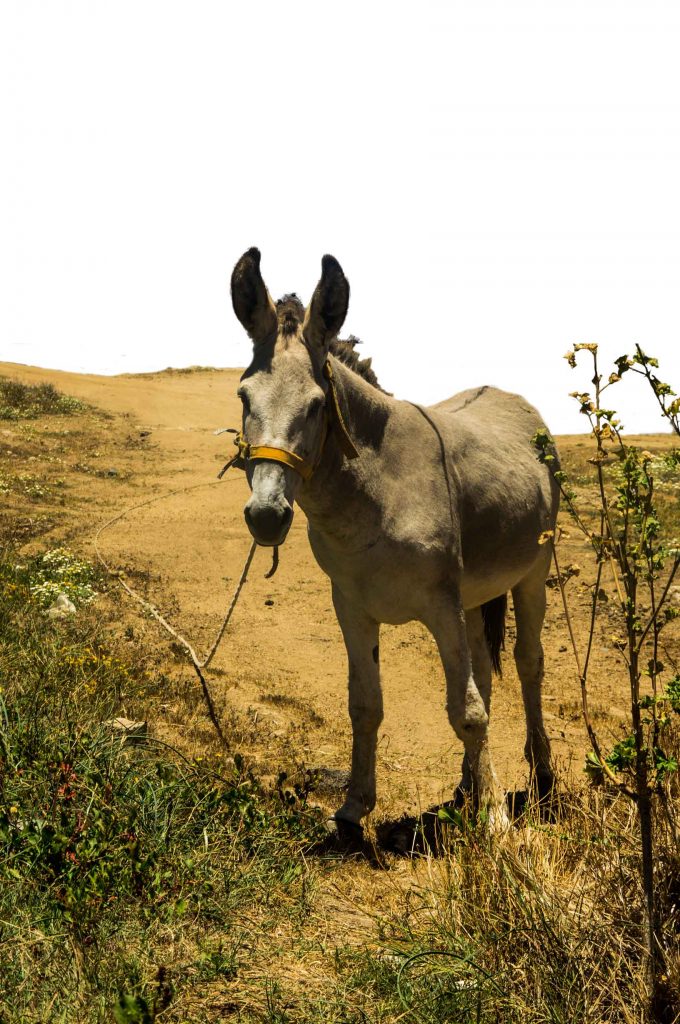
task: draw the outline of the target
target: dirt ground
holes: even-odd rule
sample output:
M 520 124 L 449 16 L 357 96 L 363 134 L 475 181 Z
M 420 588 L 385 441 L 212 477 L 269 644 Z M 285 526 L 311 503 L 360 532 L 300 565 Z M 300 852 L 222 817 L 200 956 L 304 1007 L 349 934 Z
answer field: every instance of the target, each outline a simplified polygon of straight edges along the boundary
M 112 377 L 78 375 L 0 362 L 0 374 L 28 383 L 47 382 L 111 415 L 107 419 L 95 414 L 0 423 L 0 468 L 23 483 L 5 494 L 6 514 L 27 522 L 42 518 L 41 536 L 30 542 L 37 548 L 62 541 L 93 558 L 95 530 L 124 509 L 175 489 L 189 489 L 128 514 L 104 533 L 100 545 L 105 558 L 146 594 L 201 653 L 210 646 L 251 543 L 242 515 L 248 489 L 243 474 L 232 469 L 220 483 L 215 477 L 232 449 L 229 435 L 215 436 L 216 428 L 239 425 L 240 406 L 235 393 L 240 370 L 198 370 Z M 276 576 L 266 581 L 270 553 L 258 552 L 231 627 L 210 672 L 211 685 L 220 704 L 251 724 L 252 754 L 268 766 L 280 756 L 324 769 L 347 769 L 350 745 L 344 648 L 332 607 L 329 582 L 316 564 L 308 546 L 304 514 L 298 509 Z M 382 627 L 381 653 L 385 708 L 378 753 L 379 795 L 376 819 L 418 810 L 449 796 L 459 775 L 461 748 L 445 718 L 443 674 L 433 641 L 423 626 L 414 623 L 401 627 Z M 545 716 L 557 764 L 579 778 L 587 743 L 581 718 L 579 686 L 558 590 L 549 588 L 544 644 L 546 657 Z M 510 614 L 503 678 L 495 681 L 492 708 L 491 743 L 497 772 L 506 789 L 525 784 L 524 723 L 519 684 L 512 659 L 513 625 Z M 604 606 L 593 658 L 591 703 L 594 721 L 605 745 L 620 734 L 626 708 L 626 678 L 610 639 L 612 613 Z M 585 571 L 569 584 L 576 635 L 585 639 L 591 592 L 587 567 L 591 560 L 584 541 L 570 528 L 571 538 L 561 544 L 562 563 L 578 562 Z M 153 641 L 176 671 L 178 658 L 155 625 L 130 603 L 119 633 L 130 626 Z M 575 464 L 587 451 L 584 436 L 559 439 L 560 450 Z M 644 438 L 645 447 L 670 448 L 669 435 Z M 33 480 L 43 493 L 26 497 Z M 677 637 L 669 642 L 677 658 Z

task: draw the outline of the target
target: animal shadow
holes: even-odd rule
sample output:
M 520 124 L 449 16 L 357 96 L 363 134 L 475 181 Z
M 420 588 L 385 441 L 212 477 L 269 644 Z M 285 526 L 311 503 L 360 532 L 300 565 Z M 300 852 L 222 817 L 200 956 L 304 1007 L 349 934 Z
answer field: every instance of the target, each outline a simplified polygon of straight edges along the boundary
M 372 837 L 360 825 L 334 820 L 328 821 L 328 834 L 309 851 L 314 856 L 324 859 L 362 859 L 380 870 L 388 867 L 384 854 L 407 856 L 427 854 L 442 857 L 455 841 L 478 824 L 478 815 L 470 794 L 457 789 L 452 800 L 431 807 L 418 816 L 404 816 L 398 819 L 388 819 L 378 824 Z M 515 826 L 524 821 L 556 822 L 563 802 L 556 787 L 547 789 L 526 789 L 507 792 L 505 796 L 508 817 Z M 346 789 L 346 773 L 339 772 L 321 776 L 319 789 L 335 791 Z
M 452 800 L 431 807 L 418 816 L 405 816 L 399 819 L 383 821 L 376 829 L 378 847 L 386 852 L 403 856 L 411 856 L 417 854 L 444 855 L 450 848 L 451 842 L 478 823 L 478 815 L 469 794 L 458 790 Z M 525 820 L 537 820 L 543 823 L 551 823 L 557 820 L 560 804 L 559 795 L 555 789 L 540 793 L 530 789 L 509 791 L 505 796 L 508 817 L 514 826 Z
M 309 853 L 320 859 L 336 860 L 357 859 L 368 862 L 374 868 L 383 870 L 388 867 L 379 845 L 371 841 L 362 826 L 347 822 L 331 820 L 328 824 L 328 835 L 315 845 Z

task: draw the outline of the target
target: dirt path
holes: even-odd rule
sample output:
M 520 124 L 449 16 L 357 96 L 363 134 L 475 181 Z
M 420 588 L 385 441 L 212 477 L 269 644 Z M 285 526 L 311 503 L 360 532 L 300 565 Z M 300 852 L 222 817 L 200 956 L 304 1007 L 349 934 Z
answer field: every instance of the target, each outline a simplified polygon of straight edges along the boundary
M 28 383 L 49 382 L 113 415 L 101 430 L 95 446 L 76 416 L 66 430 L 59 470 L 70 488 L 69 513 L 57 531 L 91 554 L 94 528 L 116 513 L 155 494 L 203 483 L 209 486 L 172 497 L 129 515 L 105 533 L 101 547 L 112 564 L 149 574 L 148 595 L 201 651 L 207 648 L 214 635 L 251 542 L 241 515 L 248 489 L 242 474 L 232 470 L 220 484 L 214 480 L 229 452 L 230 438 L 213 436 L 215 428 L 239 424 L 240 406 L 235 396 L 239 370 L 179 372 L 113 377 L 86 376 L 0 363 L 0 373 Z M 266 762 L 273 748 L 284 749 L 311 765 L 344 770 L 348 763 L 350 736 L 346 707 L 346 666 L 344 649 L 331 604 L 330 584 L 311 557 L 303 514 L 298 508 L 291 533 L 281 553 L 281 566 L 272 581 L 263 579 L 270 557 L 259 551 L 228 636 L 214 664 L 213 687 L 231 706 L 249 717 L 262 741 L 261 756 Z M 458 776 L 461 748 L 445 719 L 443 674 L 432 638 L 419 624 L 383 628 L 381 650 L 386 716 L 380 732 L 378 817 L 415 810 L 449 795 Z M 586 745 L 579 713 L 579 694 L 558 594 L 551 589 L 545 640 L 547 675 L 545 689 L 546 721 L 558 763 L 580 767 Z M 506 787 L 522 786 L 527 775 L 523 758 L 524 726 L 519 685 L 509 651 L 513 641 L 511 620 L 503 678 L 494 684 L 491 741 L 498 774 Z M 623 715 L 625 680 L 611 673 L 611 650 L 604 631 L 595 651 L 593 713 L 606 739 L 615 734 Z M 583 633 L 590 591 L 584 585 L 572 585 L 577 629 Z M 8 423 L 1 433 L 1 441 L 16 446 L 22 427 Z M 587 556 L 579 539 L 574 539 L 567 555 L 582 563 Z M 577 451 L 580 439 L 569 439 L 570 450 Z

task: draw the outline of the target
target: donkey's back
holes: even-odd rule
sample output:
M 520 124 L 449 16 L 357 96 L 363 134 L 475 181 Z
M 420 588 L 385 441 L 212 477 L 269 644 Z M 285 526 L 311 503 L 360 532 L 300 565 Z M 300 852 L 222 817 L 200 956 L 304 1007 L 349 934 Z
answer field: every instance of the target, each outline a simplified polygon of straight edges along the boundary
M 537 410 L 521 396 L 486 386 L 460 393 L 432 407 L 429 411 L 441 435 L 455 482 L 464 570 L 462 590 L 465 607 L 474 607 L 512 588 L 531 569 L 538 558 L 544 561 L 545 551 L 540 549 L 539 538 L 554 525 L 559 499 L 558 489 L 551 470 L 539 460 L 532 438 L 546 426 Z

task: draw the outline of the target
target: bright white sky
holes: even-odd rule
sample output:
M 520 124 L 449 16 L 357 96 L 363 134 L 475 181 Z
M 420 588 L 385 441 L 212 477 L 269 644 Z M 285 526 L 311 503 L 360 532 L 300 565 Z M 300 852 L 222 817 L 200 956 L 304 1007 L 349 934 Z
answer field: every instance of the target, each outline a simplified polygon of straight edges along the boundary
M 308 301 L 326 251 L 340 259 L 353 289 L 346 329 L 361 336 L 385 387 L 415 401 L 434 402 L 466 387 L 490 383 L 525 393 L 558 433 L 585 427 L 568 392 L 587 385 L 588 373 L 571 371 L 561 357 L 575 341 L 597 341 L 610 359 L 632 349 L 636 340 L 662 359 L 662 377 L 680 387 L 680 10 L 677 0 L 486 0 L 218 2 L 207 0 L 0 0 L 0 358 L 62 369 L 109 373 L 195 364 L 246 365 L 250 347 L 231 310 L 227 281 L 236 258 L 252 244 L 262 249 L 264 275 L 273 297 L 293 289 Z M 660 429 L 655 407 L 640 381 L 627 379 L 612 396 L 630 430 Z

